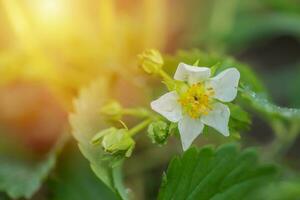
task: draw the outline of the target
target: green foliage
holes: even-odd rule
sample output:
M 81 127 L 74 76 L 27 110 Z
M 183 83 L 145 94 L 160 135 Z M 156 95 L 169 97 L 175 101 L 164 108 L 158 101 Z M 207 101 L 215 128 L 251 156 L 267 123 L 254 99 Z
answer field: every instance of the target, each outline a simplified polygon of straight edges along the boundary
M 226 57 L 215 54 L 210 54 L 204 53 L 198 50 L 194 50 L 190 51 L 180 51 L 173 56 L 166 56 L 165 60 L 165 68 L 173 74 L 179 62 L 185 62 L 191 64 L 198 60 L 198 66 L 207 66 L 212 68 L 212 70 L 218 72 L 230 67 L 235 67 L 241 72 L 241 76 L 240 83 L 244 87 L 240 88 L 239 97 L 235 102 L 240 104 L 247 109 L 251 108 L 263 114 L 264 119 L 275 121 L 273 120 L 278 118 L 292 120 L 294 121 L 300 119 L 300 109 L 283 108 L 275 105 L 269 100 L 268 94 L 259 78 L 259 76 L 253 72 L 249 66 L 240 63 L 231 58 Z M 249 117 L 245 111 L 238 106 L 233 104 L 229 104 L 231 112 L 231 116 L 229 126 L 232 133 L 237 134 L 244 130 L 248 130 L 250 123 Z
M 272 165 L 263 165 L 259 164 L 256 151 L 252 149 L 249 149 L 239 152 L 237 146 L 233 144 L 225 145 L 216 150 L 211 147 L 205 147 L 200 149 L 192 148 L 185 152 L 183 156 L 174 158 L 169 165 L 166 175 L 164 176 L 158 199 L 162 200 L 166 200 L 170 199 L 175 200 L 183 199 L 192 200 L 196 199 L 199 200 L 221 200 L 234 199 L 239 200 L 250 194 L 255 192 L 264 184 L 268 183 L 277 173 L 276 167 Z
M 54 167 L 56 162 L 57 153 L 61 150 L 66 138 L 64 134 L 63 137 L 58 141 L 56 146 L 52 150 L 44 159 L 37 161 L 33 161 L 25 159 L 16 158 L 8 156 L 0 156 L 0 190 L 7 192 L 8 196 L 14 199 L 23 197 L 27 198 L 31 198 L 35 192 L 39 189 L 43 182 Z
M 241 131 L 245 131 L 250 129 L 251 121 L 251 119 L 248 113 L 242 109 L 239 105 L 231 103 L 226 104 L 229 106 L 230 110 L 230 119 L 229 124 L 230 132 L 233 133 L 238 133 Z
M 0 193 L 0 199 L 3 200 L 9 200 L 9 199 L 5 193 Z
M 266 93 L 265 87 L 258 77 L 259 77 L 250 67 L 244 64 L 240 63 L 236 61 L 232 58 L 218 55 L 213 53 L 209 54 L 196 49 L 188 51 L 179 51 L 174 55 L 165 56 L 165 69 L 171 73 L 169 74 L 174 74 L 175 71 L 179 63 L 182 62 L 192 65 L 196 61 L 198 61 L 198 66 L 212 67 L 213 71 L 220 72 L 227 68 L 234 67 L 238 69 L 241 75 L 241 82 L 242 82 L 250 86 L 256 92 L 261 92 Z
M 300 185 L 300 181 L 298 180 L 290 180 L 286 181 L 282 181 L 275 183 L 271 185 L 267 188 L 265 190 L 261 191 L 261 195 L 258 197 L 254 197 L 251 199 L 256 200 L 266 200 L 264 199 L 273 200 L 298 200 L 300 196 L 300 189 L 299 191 Z
M 59 160 L 54 174 L 50 177 L 49 184 L 48 184 L 51 190 L 52 200 L 97 200 L 115 200 L 117 199 L 114 194 L 102 181 L 97 178 L 91 170 L 87 162 L 80 153 L 75 145 L 70 146 L 66 149 L 65 149 Z
M 237 19 L 235 23 L 236 28 L 233 34 L 229 34 L 225 36 L 230 42 L 227 43 L 228 47 L 236 51 L 240 50 L 241 48 L 251 44 L 251 42 L 261 38 L 263 36 L 267 37 L 268 36 L 277 36 L 273 34 L 276 32 L 279 37 L 281 32 L 285 32 L 287 34 L 294 36 L 299 39 L 300 33 L 299 23 L 300 15 L 292 15 L 289 13 L 269 13 L 267 14 L 260 15 L 252 16 L 254 15 L 248 16 L 241 16 L 241 18 Z M 255 26 L 249 26 L 249 24 L 255 24 Z
M 292 120 L 299 120 L 300 118 L 300 109 L 290 108 L 286 108 L 278 106 L 277 106 L 272 103 L 263 95 L 257 93 L 253 91 L 248 87 L 244 87 L 242 88 L 241 89 L 242 97 L 250 102 L 250 105 L 255 109 L 265 115 L 266 117 L 271 118 L 282 118 Z
M 221 0 L 205 0 L 199 1 L 193 0 L 194 4 L 189 10 L 194 14 L 192 18 L 195 19 L 192 25 L 189 38 L 190 42 L 189 46 L 194 47 L 196 43 L 219 52 L 238 52 L 250 46 L 254 43 L 257 44 L 261 40 L 268 39 L 283 35 L 290 35 L 296 38 L 300 38 L 300 30 L 299 21 L 300 17 L 299 13 L 300 9 L 299 2 L 294 0 L 254 0 L 250 1 L 236 0 L 231 0 L 230 2 Z
M 235 145 L 226 145 L 216 150 L 210 147 L 206 147 L 199 150 L 193 148 L 187 151 L 181 158 L 177 157 L 170 164 L 167 173 L 164 177 L 159 195 L 159 199 L 167 200 L 170 199 L 210 199 L 214 200 L 237 199 L 258 195 L 260 187 L 269 182 L 276 175 L 276 168 L 272 165 L 261 165 L 258 161 L 257 152 L 250 148 L 240 153 Z M 78 142 L 80 150 L 89 161 L 92 169 L 99 178 L 120 198 L 127 199 L 127 195 L 122 183 L 121 170 L 121 166 L 114 163 L 116 162 L 112 156 L 108 156 L 103 150 L 103 145 L 92 145 L 92 138 L 96 136 L 96 142 L 104 136 L 103 133 L 97 135 L 100 131 L 111 127 L 101 111 L 110 94 L 109 89 L 109 78 L 96 81 L 89 87 L 81 91 L 79 98 L 75 101 L 75 111 L 70 120 L 74 136 Z M 195 63 L 200 66 L 207 66 L 212 68 L 213 73 L 218 73 L 226 68 L 235 67 L 241 72 L 241 82 L 243 87 L 239 88 L 239 97 L 232 103 L 228 103 L 231 113 L 229 124 L 230 131 L 233 136 L 237 136 L 242 131 L 248 130 L 252 120 L 243 108 L 254 108 L 269 117 L 280 117 L 286 119 L 299 119 L 300 113 L 297 109 L 280 108 L 267 101 L 268 95 L 263 85 L 257 76 L 249 67 L 238 62 L 231 58 L 228 58 L 214 54 L 208 54 L 195 50 L 193 51 L 182 51 L 173 56 L 166 56 L 165 63 L 165 68 L 172 75 L 180 61 L 190 64 Z M 164 144 L 169 134 L 178 132 L 176 124 L 166 124 L 165 122 L 151 123 L 147 130 L 150 137 L 155 143 Z M 110 144 L 111 139 L 106 141 Z
M 0 174 L 1 178 L 0 183 L 0 189 L 8 193 L 11 198 L 19 198 L 23 197 L 30 198 L 39 188 L 51 169 L 53 168 L 55 161 L 55 155 L 51 154 L 48 158 L 43 161 L 32 164 L 31 162 L 11 160 L 12 159 L 1 159 L 0 168 Z
M 123 199 L 127 199 L 125 189 L 122 183 L 122 179 L 120 171 L 122 166 L 112 166 L 112 160 L 107 158 L 101 146 L 95 146 L 91 144 L 91 140 L 95 134 L 104 129 L 109 127 L 109 126 L 100 111 L 107 99 L 109 95 L 109 78 L 103 78 L 94 82 L 91 86 L 87 88 L 82 90 L 79 97 L 75 102 L 75 112 L 71 115 L 70 120 L 73 135 L 78 142 L 79 143 L 79 147 L 82 153 L 89 161 L 92 169 L 99 179 L 100 179 L 118 196 Z

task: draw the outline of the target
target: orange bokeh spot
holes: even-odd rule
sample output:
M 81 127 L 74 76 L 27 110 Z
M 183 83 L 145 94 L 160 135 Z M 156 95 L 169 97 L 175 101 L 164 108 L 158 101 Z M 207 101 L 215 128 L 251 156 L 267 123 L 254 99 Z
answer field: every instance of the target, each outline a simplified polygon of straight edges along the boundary
M 63 132 L 67 122 L 67 113 L 56 99 L 47 88 L 37 83 L 23 82 L 14 82 L 0 88 L 0 126 L 4 128 L 7 132 L 7 134 L 11 134 L 21 140 L 27 148 L 28 147 L 36 152 L 41 153 L 47 152 L 55 142 L 60 134 Z

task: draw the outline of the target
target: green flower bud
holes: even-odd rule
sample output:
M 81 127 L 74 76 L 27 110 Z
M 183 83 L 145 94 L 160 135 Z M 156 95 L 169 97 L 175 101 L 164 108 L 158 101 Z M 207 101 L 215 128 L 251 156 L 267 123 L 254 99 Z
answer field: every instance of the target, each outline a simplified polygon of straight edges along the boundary
M 153 74 L 158 73 L 161 69 L 164 63 L 163 59 L 159 51 L 152 49 L 148 49 L 150 50 L 145 50 L 143 53 L 138 56 L 139 60 L 139 66 L 141 66 L 146 73 Z
M 122 116 L 122 111 L 123 109 L 121 105 L 116 101 L 111 101 L 101 108 L 101 113 L 108 116 L 112 119 L 115 120 L 120 120 Z
M 166 122 L 162 121 L 158 121 L 151 123 L 148 127 L 148 135 L 151 139 L 153 143 L 159 144 L 162 145 L 166 143 L 169 135 L 169 126 Z
M 110 128 L 102 131 L 97 134 L 93 137 L 92 142 L 93 144 L 97 144 L 101 142 L 102 146 L 104 150 L 105 151 L 112 154 L 119 154 L 119 153 L 123 154 L 127 157 L 130 157 L 133 150 L 135 146 L 135 142 L 129 134 L 127 129 L 122 129 Z
M 117 131 L 119 129 L 117 129 L 113 127 L 110 128 L 106 129 L 105 129 L 101 131 L 94 135 L 94 136 L 91 141 L 92 144 L 96 145 L 100 143 L 101 143 L 102 140 L 104 136 L 111 134 Z

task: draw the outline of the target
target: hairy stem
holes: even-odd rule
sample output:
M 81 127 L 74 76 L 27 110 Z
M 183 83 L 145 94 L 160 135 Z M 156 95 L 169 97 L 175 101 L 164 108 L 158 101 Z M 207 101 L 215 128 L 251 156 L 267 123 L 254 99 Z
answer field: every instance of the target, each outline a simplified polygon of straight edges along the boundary
M 123 108 L 122 114 L 127 115 L 129 115 L 137 117 L 148 117 L 152 116 L 152 114 L 149 110 L 142 108 L 125 108 L 124 110 Z
M 277 159 L 282 159 L 289 149 L 293 144 L 300 131 L 300 125 L 296 122 L 291 122 L 290 126 L 288 127 L 284 126 L 282 122 L 280 122 L 276 121 L 272 126 L 273 129 L 276 135 L 276 136 L 272 143 L 268 146 L 267 153 L 267 157 Z
M 137 125 L 131 129 L 129 131 L 129 135 L 132 136 L 133 136 L 141 131 L 147 127 L 152 121 L 152 119 L 150 118 L 148 119 L 147 119 Z

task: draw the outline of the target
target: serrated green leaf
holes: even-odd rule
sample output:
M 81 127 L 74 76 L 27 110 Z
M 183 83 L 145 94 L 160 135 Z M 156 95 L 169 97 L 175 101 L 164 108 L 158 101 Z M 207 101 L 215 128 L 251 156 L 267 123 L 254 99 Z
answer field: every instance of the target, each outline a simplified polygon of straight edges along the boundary
M 35 192 L 39 189 L 43 182 L 54 167 L 56 162 L 57 154 L 61 149 L 66 140 L 67 136 L 63 135 L 58 141 L 54 148 L 50 152 L 44 159 L 37 161 L 33 161 L 25 159 L 15 158 L 10 156 L 2 155 L 0 157 L 0 191 L 7 192 L 8 196 L 14 199 L 25 197 L 26 198 L 31 198 Z
M 184 199 L 191 200 L 225 200 L 229 199 L 234 200 L 239 200 L 246 196 L 247 194 L 255 192 L 261 185 L 266 183 L 274 177 L 277 171 L 275 167 L 271 165 L 268 166 L 259 164 L 257 156 L 257 152 L 252 149 L 248 149 L 242 152 L 239 151 L 236 145 L 232 144 L 227 144 L 215 150 L 211 147 L 205 147 L 200 149 L 192 148 L 185 152 L 182 157 L 177 157 L 173 159 L 169 166 L 159 193 L 159 200 L 169 200 L 167 199 L 178 200 Z
M 104 159 L 104 152 L 100 146 L 95 146 L 91 144 L 91 140 L 95 134 L 104 129 L 109 127 L 100 111 L 101 108 L 107 100 L 109 93 L 109 77 L 104 78 L 97 80 L 91 84 L 91 86 L 87 88 L 82 90 L 79 97 L 75 102 L 75 112 L 71 115 L 70 120 L 73 135 L 78 142 L 79 147 L 82 153 L 89 161 L 92 169 L 99 179 L 100 179 L 118 196 L 123 199 L 127 199 L 126 191 L 122 183 L 120 170 L 121 166 L 112 166 L 110 159 Z

